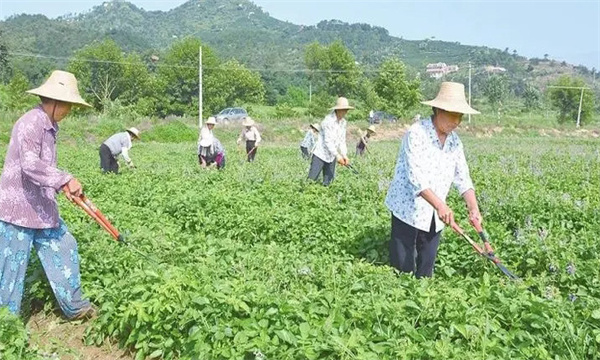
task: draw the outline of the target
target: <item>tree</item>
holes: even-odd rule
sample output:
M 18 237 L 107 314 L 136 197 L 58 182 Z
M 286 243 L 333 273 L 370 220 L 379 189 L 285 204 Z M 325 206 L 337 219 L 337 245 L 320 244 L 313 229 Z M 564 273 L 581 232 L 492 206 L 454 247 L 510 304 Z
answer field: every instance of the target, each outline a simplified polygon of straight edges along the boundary
M 69 64 L 68 68 L 70 72 L 74 73 L 78 80 L 80 88 L 83 89 L 83 96 L 97 109 L 102 109 L 108 102 L 116 99 L 123 91 L 125 82 L 123 78 L 124 72 L 124 60 L 122 51 L 114 41 L 110 40 L 106 40 L 103 42 L 89 45 L 75 52 L 73 59 Z
M 259 73 L 248 70 L 244 65 L 235 60 L 229 60 L 221 65 L 219 70 L 215 75 L 218 80 L 220 93 L 219 101 L 212 101 L 207 99 L 207 108 L 214 113 L 220 110 L 224 107 L 235 105 L 240 105 L 243 103 L 261 103 L 264 99 L 265 91 L 263 82 Z
M 22 112 L 29 109 L 36 105 L 40 100 L 36 96 L 28 95 L 24 92 L 31 88 L 28 80 L 23 73 L 18 70 L 14 72 L 13 76 L 7 85 L 4 87 L 6 95 L 0 107 L 6 110 Z
M 285 96 L 281 97 L 279 102 L 288 104 L 294 107 L 306 107 L 309 101 L 309 96 L 308 89 L 295 86 L 290 86 L 287 90 Z
M 0 83 L 5 81 L 8 79 L 10 71 L 8 57 L 8 50 L 4 42 L 3 41 L 2 31 L 0 29 Z
M 198 68 L 199 58 L 199 47 L 202 46 L 203 85 L 203 115 L 213 114 L 225 107 L 244 102 L 262 102 L 265 94 L 264 85 L 259 74 L 248 70 L 245 66 L 234 60 L 221 64 L 212 49 L 202 44 L 198 39 L 186 38 L 174 44 L 164 56 L 164 62 L 159 69 L 159 75 L 160 91 L 163 101 L 158 110 L 161 115 L 198 115 L 199 72 Z
M 525 109 L 529 111 L 539 109 L 541 106 L 540 99 L 541 101 L 541 94 L 539 90 L 532 85 L 528 85 L 525 89 L 523 93 L 523 97 L 524 101 Z
M 161 95 L 161 104 L 157 107 L 160 115 L 198 115 L 199 74 L 199 49 L 202 45 L 203 61 L 203 99 L 217 99 L 219 85 L 213 74 L 220 62 L 209 47 L 203 45 L 198 39 L 186 38 L 173 44 L 163 57 L 158 71 L 159 83 L 159 91 Z
M 313 43 L 307 46 L 305 53 L 305 64 L 311 71 L 309 75 L 313 84 L 320 88 L 325 88 L 328 94 L 335 96 L 342 96 L 349 97 L 353 95 L 359 82 L 360 76 L 359 68 L 352 53 L 345 47 L 341 41 L 337 41 L 327 46 L 323 46 L 318 43 Z
M 393 58 L 387 60 L 380 66 L 378 74 L 374 81 L 374 87 L 378 96 L 382 101 L 384 111 L 400 116 L 404 116 L 418 104 L 421 96 L 420 89 L 420 81 L 417 79 L 410 81 L 406 78 L 406 69 L 403 63 L 397 59 Z
M 576 123 L 578 115 L 582 90 L 579 88 L 586 87 L 584 80 L 580 78 L 574 78 L 567 75 L 563 75 L 552 84 L 554 87 L 548 87 L 548 93 L 551 104 L 559 112 L 558 119 L 559 123 Z M 584 124 L 588 122 L 592 119 L 594 108 L 594 97 L 589 89 L 583 92 L 583 97 L 582 101 L 580 123 Z
M 488 79 L 484 86 L 483 91 L 494 111 L 498 112 L 498 118 L 500 115 L 500 111 L 502 102 L 506 97 L 508 93 L 508 89 L 507 82 L 505 77 L 501 75 L 491 75 Z

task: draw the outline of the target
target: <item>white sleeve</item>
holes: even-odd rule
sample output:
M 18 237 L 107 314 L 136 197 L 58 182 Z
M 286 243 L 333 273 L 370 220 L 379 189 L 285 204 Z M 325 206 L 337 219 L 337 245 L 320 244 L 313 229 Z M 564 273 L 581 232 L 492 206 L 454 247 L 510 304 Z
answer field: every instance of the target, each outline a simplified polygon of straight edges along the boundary
M 463 148 L 462 143 L 460 143 L 458 151 L 455 172 L 454 176 L 453 183 L 461 195 L 465 193 L 468 189 L 475 189 L 471 179 Z
M 261 136 L 259 132 L 256 128 L 254 128 L 256 143 L 257 146 L 261 141 L 262 140 Z

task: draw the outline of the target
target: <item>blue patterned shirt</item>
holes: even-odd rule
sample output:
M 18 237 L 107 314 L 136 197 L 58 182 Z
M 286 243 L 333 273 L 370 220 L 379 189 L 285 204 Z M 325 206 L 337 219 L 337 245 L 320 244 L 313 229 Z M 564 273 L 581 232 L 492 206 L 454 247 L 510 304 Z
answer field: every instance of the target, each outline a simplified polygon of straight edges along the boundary
M 434 213 L 436 231 L 441 231 L 444 225 L 435 212 L 435 210 L 420 194 L 423 190 L 430 189 L 444 202 L 453 183 L 461 195 L 473 187 L 463 149 L 463 145 L 457 134 L 453 132 L 448 135 L 443 148 L 437 134 L 431 118 L 427 118 L 413 124 L 404 136 L 398 156 L 394 177 L 391 183 L 385 200 L 385 204 L 395 217 L 408 224 L 423 231 L 429 231 Z
M 303 140 L 300 145 L 300 146 L 312 151 L 316 143 L 316 136 L 313 131 L 309 129 L 306 133 L 306 134 Z

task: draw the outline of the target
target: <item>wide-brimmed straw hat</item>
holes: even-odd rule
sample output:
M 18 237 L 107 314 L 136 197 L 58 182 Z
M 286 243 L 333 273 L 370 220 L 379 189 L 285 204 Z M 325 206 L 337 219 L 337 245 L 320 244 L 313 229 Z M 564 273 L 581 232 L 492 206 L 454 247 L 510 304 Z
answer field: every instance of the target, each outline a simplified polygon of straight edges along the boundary
M 314 123 L 309 126 L 311 127 L 317 131 L 318 132 L 320 132 L 320 125 L 318 123 Z
M 78 82 L 74 75 L 71 73 L 59 70 L 54 70 L 49 77 L 40 87 L 26 91 L 27 93 L 40 96 L 46 98 L 73 104 L 84 106 L 91 107 L 81 96 L 78 89 Z
M 251 117 L 247 116 L 249 117 L 245 117 L 242 123 L 242 125 L 247 127 L 252 126 L 256 123 L 254 121 Z
M 336 102 L 336 105 L 330 110 L 347 110 L 354 109 L 354 107 L 350 106 L 347 98 L 343 97 L 339 97 Z
M 427 105 L 447 111 L 465 114 L 480 114 L 480 112 L 470 107 L 466 100 L 465 95 L 464 85 L 460 83 L 450 82 L 442 82 L 439 92 L 434 100 L 421 102 L 422 104 Z
M 215 117 L 212 117 L 212 116 L 208 118 L 205 124 L 208 125 L 213 124 L 211 125 L 215 125 L 217 124 L 216 121 Z
M 137 128 L 133 127 L 130 128 L 126 130 L 126 131 L 133 135 L 135 137 L 139 139 L 140 137 L 140 132 Z
M 368 131 L 373 132 L 371 133 L 376 133 L 376 131 L 375 126 L 372 125 L 368 127 L 367 130 Z
M 199 145 L 202 147 L 208 147 L 212 145 L 213 143 L 213 138 L 211 137 L 207 138 L 202 138 Z

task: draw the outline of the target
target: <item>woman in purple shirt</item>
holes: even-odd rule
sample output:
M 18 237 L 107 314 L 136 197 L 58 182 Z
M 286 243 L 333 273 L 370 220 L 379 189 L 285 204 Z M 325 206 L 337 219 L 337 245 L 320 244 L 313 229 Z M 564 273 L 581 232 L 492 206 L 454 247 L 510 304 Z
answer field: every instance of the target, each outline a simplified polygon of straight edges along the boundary
M 62 190 L 68 198 L 81 195 L 82 187 L 78 180 L 57 168 L 56 137 L 59 128 L 57 124 L 68 115 L 73 105 L 89 106 L 80 96 L 74 74 L 55 70 L 43 85 L 27 92 L 41 97 L 41 104 L 21 117 L 14 125 L 0 180 L 0 306 L 7 306 L 12 313 L 19 314 L 24 286 L 24 282 L 31 246 L 35 247 L 58 303 L 67 318 L 78 319 L 95 315 L 95 311 L 89 301 L 83 298 L 80 282 L 79 258 L 76 241 L 59 216 L 56 194 Z

